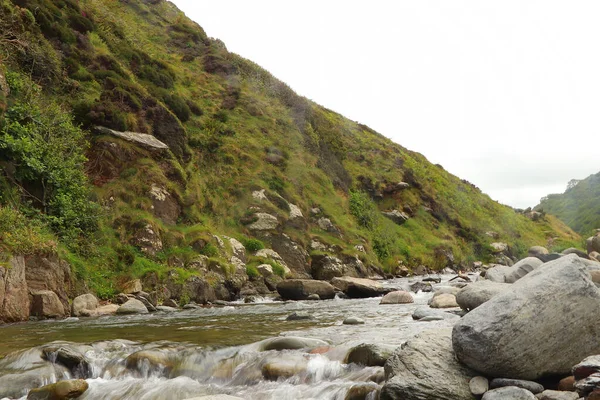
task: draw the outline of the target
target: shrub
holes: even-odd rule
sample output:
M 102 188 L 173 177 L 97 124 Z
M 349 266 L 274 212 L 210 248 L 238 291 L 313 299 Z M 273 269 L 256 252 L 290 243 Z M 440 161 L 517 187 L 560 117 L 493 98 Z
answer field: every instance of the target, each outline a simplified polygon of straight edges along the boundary
M 379 215 L 378 209 L 374 203 L 366 193 L 358 191 L 351 191 L 349 200 L 350 204 L 350 211 L 357 220 L 360 225 L 370 230 L 374 228 Z
M 256 267 L 251 265 L 247 265 L 246 268 L 246 272 L 249 278 L 256 278 L 260 276 L 260 274 Z
M 163 100 L 168 107 L 177 117 L 181 122 L 185 122 L 189 120 L 191 113 L 191 111 L 185 100 L 181 97 L 175 94 L 171 94 L 164 97 L 163 96 Z
M 208 257 L 216 257 L 219 253 L 219 252 L 216 246 L 210 243 L 208 243 L 200 250 L 200 254 L 204 255 Z
M 275 274 L 283 278 L 285 278 L 285 270 L 283 266 L 276 262 L 271 262 L 270 265 L 272 266 L 274 274 Z
M 257 239 L 248 239 L 244 241 L 244 245 L 248 251 L 253 253 L 265 248 L 264 243 L 261 241 Z

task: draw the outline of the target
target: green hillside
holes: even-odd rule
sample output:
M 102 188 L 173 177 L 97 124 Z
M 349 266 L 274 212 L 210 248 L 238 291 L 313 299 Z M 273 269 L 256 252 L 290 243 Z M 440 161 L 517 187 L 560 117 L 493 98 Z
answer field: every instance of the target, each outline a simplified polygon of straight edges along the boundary
M 368 128 L 298 95 L 259 66 L 228 51 L 221 41 L 209 37 L 170 2 L 158 0 L 0 0 L 0 249 L 4 255 L 55 251 L 71 265 L 76 278 L 105 298 L 117 293 L 120 282 L 139 277 L 185 282 L 197 276 L 215 287 L 222 282 L 229 288 L 237 270 L 231 254 L 244 258 L 247 276 L 256 279 L 258 264 L 270 263 L 281 276 L 280 261 L 254 255 L 262 246 L 276 250 L 291 270 L 290 276 L 310 276 L 312 261 L 326 254 L 345 259 L 357 257 L 372 274 L 380 267 L 392 272 L 402 263 L 411 268 L 422 264 L 435 269 L 492 258 L 490 242 L 506 241 L 519 256 L 531 245 L 546 245 L 557 249 L 579 244 L 580 237 L 551 216 L 535 222 L 484 195 L 479 189 Z M 99 127 L 150 134 L 168 146 L 168 151 L 121 138 Z M 239 255 L 225 237 L 233 237 L 247 246 Z M 396 223 L 381 213 L 396 210 Z
M 600 173 L 596 173 L 580 181 L 571 181 L 566 191 L 561 194 L 551 194 L 541 199 L 540 204 L 534 208 L 537 210 L 541 210 L 556 216 L 575 231 L 583 235 L 589 235 L 600 227 Z

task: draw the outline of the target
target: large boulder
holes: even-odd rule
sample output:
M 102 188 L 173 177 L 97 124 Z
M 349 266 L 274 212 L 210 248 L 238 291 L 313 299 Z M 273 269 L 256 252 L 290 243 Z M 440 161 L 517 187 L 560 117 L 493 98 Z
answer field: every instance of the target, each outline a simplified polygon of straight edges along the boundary
M 279 223 L 276 217 L 270 214 L 264 213 L 259 212 L 254 214 L 255 221 L 249 225 L 248 224 L 248 229 L 254 231 L 268 231 L 276 229 Z
M 364 298 L 381 296 L 389 292 L 390 290 L 383 287 L 379 282 L 368 279 L 350 277 L 344 276 L 346 277 L 337 277 L 332 279 L 331 284 L 346 294 L 349 298 Z
M 513 285 L 486 280 L 482 280 L 467 285 L 458 292 L 456 296 L 456 300 L 459 306 L 463 309 L 469 311 L 474 309 L 488 301 L 495 296 L 508 290 Z
M 397 346 L 370 344 L 361 344 L 354 347 L 348 352 L 346 359 L 346 363 L 353 363 L 368 366 L 384 366 L 386 362 L 393 354 L 397 348 Z
M 531 257 L 537 257 L 541 255 L 545 255 L 549 254 L 549 250 L 542 246 L 532 246 L 528 251 L 528 256 Z
M 277 290 L 281 297 L 286 300 L 306 300 L 311 294 L 317 294 L 322 299 L 332 299 L 335 295 L 335 288 L 327 282 L 314 280 L 302 279 L 293 279 L 289 280 L 283 281 L 277 285 Z
M 455 295 L 448 293 L 439 293 L 434 296 L 429 304 L 433 308 L 453 308 L 458 306 Z
M 458 359 L 466 365 L 488 376 L 532 380 L 547 376 L 568 375 L 572 366 L 587 356 L 600 353 L 600 324 L 589 314 L 600 308 L 600 291 L 591 280 L 584 263 L 575 255 L 568 255 L 545 265 L 530 273 L 515 283 L 509 290 L 494 297 L 466 315 L 453 328 L 453 346 Z
M 43 291 L 37 291 L 32 293 L 31 298 L 32 298 L 30 315 L 40 318 L 61 318 L 65 317 L 65 310 L 63 305 L 57 295 L 54 291 L 45 290 Z
M 148 310 L 144 304 L 140 301 L 136 299 L 130 299 L 125 303 L 118 308 L 116 312 L 118 314 L 144 314 L 148 313 Z
M 313 278 L 320 280 L 325 280 L 329 281 L 335 277 L 340 277 L 344 275 L 346 271 L 345 265 L 343 263 L 339 258 L 333 256 L 325 255 L 317 255 L 312 257 L 311 264 L 311 274 Z
M 511 386 L 494 389 L 487 392 L 483 395 L 482 400 L 536 400 L 536 397 L 530 391 L 517 387 Z
M 528 257 L 521 260 L 510 267 L 510 271 L 506 274 L 505 279 L 505 283 L 513 283 L 520 279 L 543 264 L 543 261 L 536 257 Z
M 451 338 L 452 328 L 443 328 L 423 332 L 411 339 L 395 352 L 385 364 L 386 382 L 381 391 L 381 400 L 473 400 L 469 385 L 470 378 L 475 377 L 475 373 L 459 363 L 454 356 Z
M 65 380 L 39 388 L 30 390 L 26 400 L 60 400 L 73 399 L 81 396 L 88 388 L 88 383 L 84 380 L 79 379 L 75 380 Z
M 503 265 L 496 265 L 493 267 L 488 269 L 485 273 L 485 279 L 493 282 L 504 283 L 506 282 L 506 275 L 512 271 L 510 267 Z
M 0 265 L 0 322 L 15 322 L 27 320 L 30 310 L 30 302 L 29 298 L 25 272 L 25 258 L 20 256 L 9 259 L 8 269 Z
M 406 304 L 413 303 L 414 299 L 412 295 L 408 292 L 401 290 L 388 293 L 381 298 L 380 304 Z
M 71 306 L 71 315 L 75 317 L 84 316 L 91 316 L 99 306 L 98 300 L 93 294 L 89 293 L 78 296 L 74 299 Z

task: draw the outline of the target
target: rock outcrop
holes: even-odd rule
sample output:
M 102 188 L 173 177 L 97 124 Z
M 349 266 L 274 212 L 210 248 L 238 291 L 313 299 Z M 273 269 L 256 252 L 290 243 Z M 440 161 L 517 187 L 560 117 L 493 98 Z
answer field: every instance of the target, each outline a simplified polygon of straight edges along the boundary
M 346 294 L 349 298 L 358 298 L 379 297 L 391 291 L 383 287 L 379 282 L 368 279 L 349 277 L 337 277 L 331 280 L 332 286 L 334 286 Z
M 335 288 L 330 284 L 328 282 L 302 279 L 292 279 L 280 282 L 277 286 L 277 291 L 283 299 L 290 300 L 306 300 L 311 294 L 317 294 L 322 299 L 332 299 L 335 295 Z
M 12 322 L 23 321 L 28 318 L 30 310 L 30 304 L 26 279 L 25 278 L 25 260 L 23 256 L 17 256 L 10 259 L 8 268 L 0 266 L 0 321 L 5 322 Z

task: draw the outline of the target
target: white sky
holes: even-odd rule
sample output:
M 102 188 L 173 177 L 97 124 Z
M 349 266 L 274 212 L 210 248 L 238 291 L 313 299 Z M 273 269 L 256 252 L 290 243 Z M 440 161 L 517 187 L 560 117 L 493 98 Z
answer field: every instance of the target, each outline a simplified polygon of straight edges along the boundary
M 535 206 L 543 195 L 564 191 L 570 178 L 581 179 L 600 170 L 600 45 L 600 1 L 504 0 L 391 0 L 387 1 L 317 0 L 292 1 L 272 0 L 174 0 L 176 5 L 205 29 L 208 35 L 223 40 L 230 50 L 261 65 L 302 95 L 351 119 L 369 126 L 407 148 L 421 153 L 450 172 L 475 184 L 494 199 L 516 207 Z

